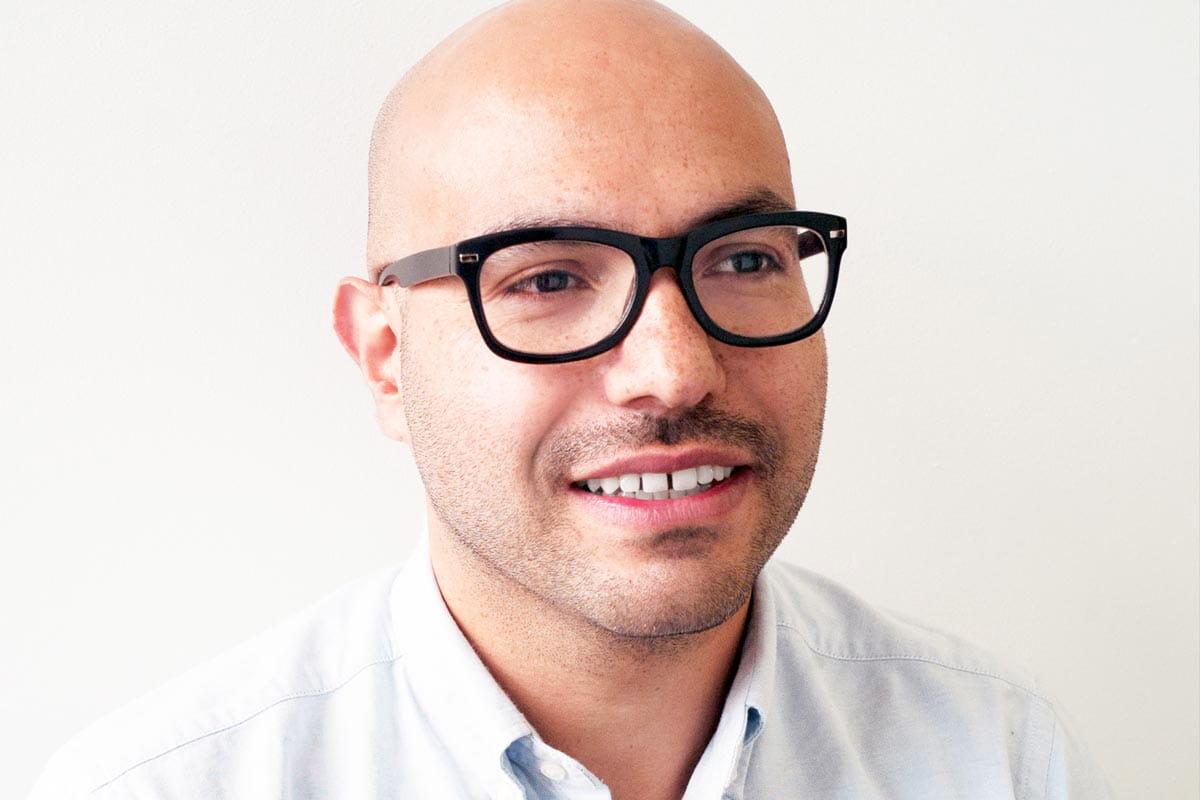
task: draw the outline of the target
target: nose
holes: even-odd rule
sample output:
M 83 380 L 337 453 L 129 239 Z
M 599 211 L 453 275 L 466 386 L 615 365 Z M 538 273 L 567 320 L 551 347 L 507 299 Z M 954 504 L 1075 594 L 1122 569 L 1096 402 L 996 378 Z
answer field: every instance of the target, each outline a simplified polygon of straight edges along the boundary
M 691 313 L 672 268 L 655 270 L 644 305 L 637 321 L 626 337 L 611 353 L 609 366 L 604 375 L 605 389 L 609 402 L 646 413 L 664 414 L 698 405 L 708 397 L 722 392 L 725 387 L 725 371 L 716 347 L 721 346 L 705 333 Z

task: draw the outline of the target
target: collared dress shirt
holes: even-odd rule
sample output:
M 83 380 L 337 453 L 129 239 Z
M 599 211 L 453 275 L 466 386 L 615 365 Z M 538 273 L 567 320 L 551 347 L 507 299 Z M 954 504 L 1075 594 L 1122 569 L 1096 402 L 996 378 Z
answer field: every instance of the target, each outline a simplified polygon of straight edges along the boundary
M 607 787 L 578 762 L 544 742 L 494 680 L 450 617 L 433 577 L 424 544 L 403 568 L 350 585 L 308 611 L 130 705 L 84 732 L 53 756 L 30 800 L 176 800 L 375 799 L 452 800 L 461 798 L 601 800 L 610 796 Z M 772 561 L 757 579 L 743 652 L 714 734 L 693 773 L 683 800 L 810 798 L 824 800 L 936 800 L 943 798 L 1046 800 L 1109 798 L 1107 789 L 1069 733 L 1053 703 L 1028 680 L 999 666 L 967 644 L 870 607 L 842 588 L 799 568 Z

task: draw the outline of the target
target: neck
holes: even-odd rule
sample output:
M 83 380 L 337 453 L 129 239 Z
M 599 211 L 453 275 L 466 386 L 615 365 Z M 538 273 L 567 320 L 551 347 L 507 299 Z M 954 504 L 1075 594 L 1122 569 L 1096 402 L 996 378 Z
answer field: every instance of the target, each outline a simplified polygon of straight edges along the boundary
M 451 615 L 496 680 L 546 743 L 576 759 L 607 784 L 614 798 L 679 799 L 717 724 L 727 690 L 734 674 L 748 612 L 748 602 L 723 623 L 703 632 L 666 637 L 627 637 L 607 631 L 562 610 L 491 572 L 473 555 L 434 534 L 430 543 L 435 577 Z

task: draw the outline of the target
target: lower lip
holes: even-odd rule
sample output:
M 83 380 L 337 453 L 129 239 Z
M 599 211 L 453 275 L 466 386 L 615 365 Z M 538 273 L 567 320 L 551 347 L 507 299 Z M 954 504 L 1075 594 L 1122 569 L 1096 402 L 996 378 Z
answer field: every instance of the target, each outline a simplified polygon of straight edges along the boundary
M 614 525 L 639 531 L 656 532 L 669 528 L 712 523 L 735 508 L 744 496 L 753 477 L 750 469 L 742 468 L 713 487 L 701 493 L 681 498 L 652 501 L 611 495 L 595 494 L 583 489 L 572 489 L 571 494 L 586 510 L 588 514 Z

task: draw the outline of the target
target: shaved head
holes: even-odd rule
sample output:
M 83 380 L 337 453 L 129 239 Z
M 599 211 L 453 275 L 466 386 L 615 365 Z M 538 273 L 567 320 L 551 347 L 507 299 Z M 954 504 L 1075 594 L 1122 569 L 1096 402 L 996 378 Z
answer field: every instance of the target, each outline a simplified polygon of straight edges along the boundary
M 561 217 L 581 210 L 590 194 L 603 193 L 629 210 L 629 220 L 595 220 L 645 234 L 655 233 L 636 224 L 650 198 L 638 198 L 636 187 L 659 172 L 665 178 L 680 167 L 702 171 L 713 157 L 712 144 L 745 147 L 748 140 L 786 166 L 786 150 L 773 109 L 758 86 L 723 49 L 696 27 L 665 7 L 645 0 L 515 0 L 478 17 L 445 39 L 396 83 L 380 110 L 372 137 L 369 164 L 368 273 L 374 279 L 383 264 L 405 254 L 504 226 L 515 216 L 545 214 Z M 607 156 L 622 167 L 597 173 L 585 165 Z M 488 196 L 496 185 L 504 185 L 505 209 Z M 531 196 L 520 196 L 520 186 L 530 186 Z
M 484 620 L 554 620 L 588 636 L 665 639 L 741 623 L 756 574 L 794 520 L 814 469 L 824 404 L 825 364 L 821 335 L 778 347 L 743 348 L 708 337 L 689 307 L 677 274 L 655 271 L 634 325 L 618 345 L 589 359 L 545 365 L 504 360 L 488 349 L 476 320 L 467 281 L 446 275 L 401 288 L 352 279 L 342 283 L 334 324 L 373 388 L 383 430 L 408 443 L 428 494 L 431 558 L 448 607 Z M 552 225 L 604 228 L 648 237 L 679 237 L 708 221 L 796 207 L 781 126 L 760 88 L 715 41 L 673 12 L 646 0 L 515 0 L 472 21 L 443 41 L 400 80 L 383 105 L 373 134 L 370 158 L 368 273 L 414 253 L 505 230 Z M 690 466 L 758 463 L 721 511 L 717 494 L 680 518 L 637 517 L 638 509 L 599 510 L 587 504 L 575 483 L 625 463 L 632 453 Z M 538 292 L 520 292 L 518 281 L 505 288 L 522 308 L 545 310 Z M 687 442 L 652 431 L 688 430 Z

